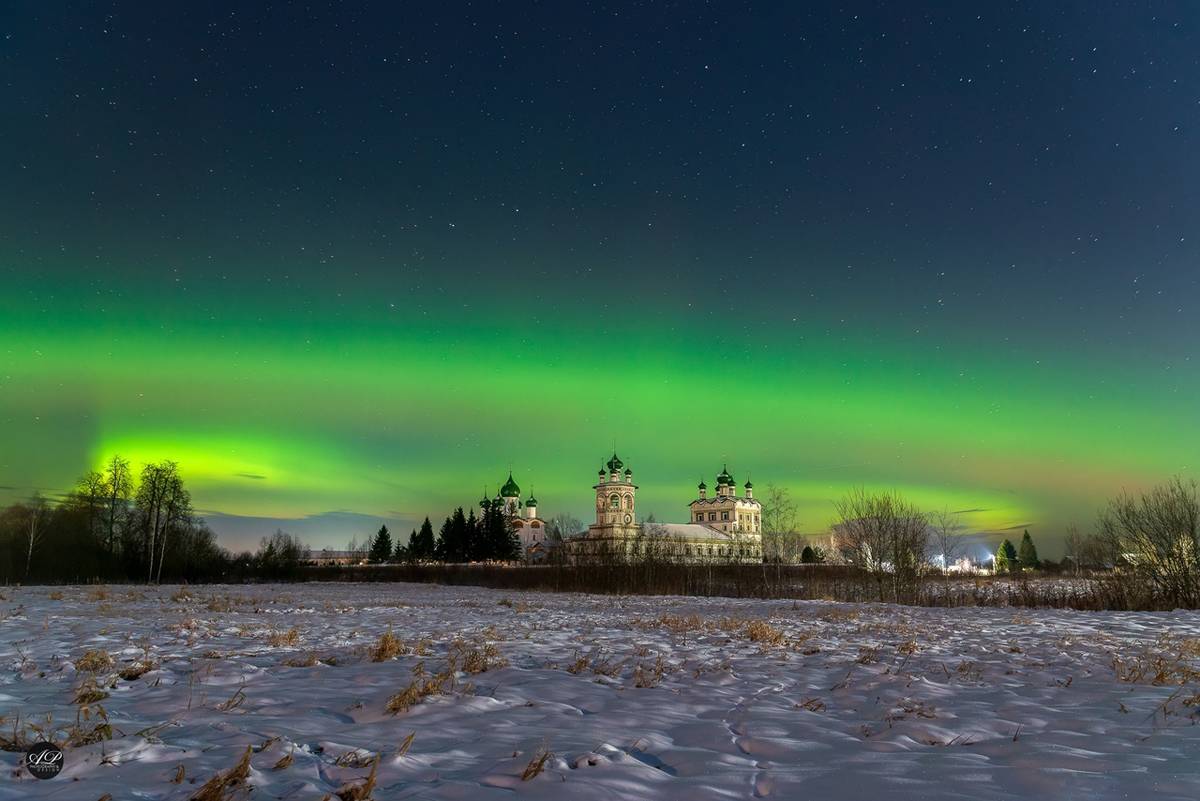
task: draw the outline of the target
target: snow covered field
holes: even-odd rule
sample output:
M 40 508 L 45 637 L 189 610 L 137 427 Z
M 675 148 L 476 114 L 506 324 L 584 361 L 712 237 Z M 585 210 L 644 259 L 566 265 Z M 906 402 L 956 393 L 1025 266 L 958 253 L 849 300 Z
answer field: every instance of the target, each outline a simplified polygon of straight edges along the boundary
M 274 798 L 351 798 L 376 763 L 374 798 L 711 799 L 989 799 L 1200 798 L 1200 635 L 1200 613 L 1106 613 L 997 609 L 932 609 L 831 603 L 507 593 L 489 589 L 396 584 L 258 586 L 61 588 L 7 588 L 0 606 L 1 740 L 39 739 L 26 725 L 46 726 L 80 742 L 102 737 L 105 711 L 113 738 L 67 749 L 63 773 L 43 782 L 19 769 L 21 753 L 6 750 L 0 798 L 187 799 L 216 775 L 230 772 L 252 746 L 246 781 L 224 789 L 225 798 Z

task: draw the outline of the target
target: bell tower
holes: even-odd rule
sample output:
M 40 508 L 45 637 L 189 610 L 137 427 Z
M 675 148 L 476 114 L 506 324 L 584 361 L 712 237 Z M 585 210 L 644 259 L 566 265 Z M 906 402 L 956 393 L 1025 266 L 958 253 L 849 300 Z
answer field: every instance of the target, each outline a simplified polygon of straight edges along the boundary
M 598 472 L 598 483 L 593 487 L 596 493 L 596 521 L 589 528 L 589 537 L 629 537 L 637 534 L 635 498 L 638 487 L 632 481 L 632 470 L 626 466 L 614 452 L 612 456 Z

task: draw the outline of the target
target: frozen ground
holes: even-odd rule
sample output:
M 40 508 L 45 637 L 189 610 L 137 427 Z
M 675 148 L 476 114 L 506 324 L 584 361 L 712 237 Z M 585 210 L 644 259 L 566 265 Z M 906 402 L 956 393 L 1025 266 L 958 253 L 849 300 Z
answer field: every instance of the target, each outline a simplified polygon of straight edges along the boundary
M 374 798 L 711 799 L 996 799 L 1200 799 L 1200 613 L 1088 613 L 999 609 L 932 609 L 816 602 L 534 594 L 402 584 L 315 584 L 190 588 L 6 588 L 0 607 L 0 739 L 37 738 L 26 724 L 44 725 L 78 741 L 102 735 L 105 710 L 113 738 L 68 748 L 62 774 L 42 782 L 19 770 L 20 753 L 6 751 L 0 798 L 187 799 L 252 748 L 247 782 L 226 789 L 226 798 L 349 798 L 378 757 Z M 524 782 L 520 776 L 541 749 L 551 752 L 539 774 Z M 373 653 L 388 631 L 401 641 L 394 649 Z

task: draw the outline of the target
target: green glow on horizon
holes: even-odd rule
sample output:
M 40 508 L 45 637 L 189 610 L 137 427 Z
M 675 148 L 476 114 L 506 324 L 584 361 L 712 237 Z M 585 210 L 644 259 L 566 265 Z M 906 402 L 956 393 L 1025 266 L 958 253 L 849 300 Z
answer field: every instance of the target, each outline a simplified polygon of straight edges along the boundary
M 1016 350 L 1001 355 L 965 344 L 953 348 L 914 338 L 877 342 L 761 328 L 733 339 L 704 341 L 706 327 L 669 320 L 628 329 L 580 326 L 565 312 L 535 329 L 505 326 L 503 319 L 472 318 L 469 325 L 344 321 L 344 326 L 296 327 L 279 318 L 215 333 L 196 322 L 180 321 L 168 329 L 93 313 L 44 332 L 18 322 L 5 326 L 0 409 L 14 425 L 14 452 L 42 453 L 29 464 L 28 484 L 61 489 L 115 452 L 139 463 L 166 458 L 178 461 L 200 510 L 291 519 L 341 510 L 404 520 L 443 516 L 452 505 L 472 505 L 486 483 L 493 490 L 511 464 L 522 486 L 535 488 L 545 515 L 565 510 L 587 520 L 594 469 L 615 439 L 643 487 L 639 509 L 667 520 L 681 520 L 699 477 L 710 480 L 726 459 L 740 482 L 751 472 L 757 486 L 784 484 L 796 494 L 804 531 L 821 531 L 833 516 L 832 502 L 853 485 L 899 489 L 924 508 L 978 509 L 966 521 L 980 531 L 1028 525 L 1052 532 L 1074 519 L 1086 524 L 1104 495 L 1190 470 L 1198 435 L 1180 433 L 1188 393 L 1118 391 L 1080 358 L 1037 361 Z M 1126 365 L 1127 372 L 1146 371 L 1133 386 L 1157 386 L 1143 365 Z M 605 359 L 605 338 L 623 342 L 617 358 Z M 17 484 L 21 473 L 7 460 L 2 483 Z M 55 420 L 77 422 L 55 429 L 45 424 Z

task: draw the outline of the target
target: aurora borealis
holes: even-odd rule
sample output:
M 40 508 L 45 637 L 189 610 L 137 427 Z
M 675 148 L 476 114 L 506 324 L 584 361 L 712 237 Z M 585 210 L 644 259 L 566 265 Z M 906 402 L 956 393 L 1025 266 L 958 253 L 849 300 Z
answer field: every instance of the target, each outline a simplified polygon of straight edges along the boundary
M 698 482 L 728 463 L 736 478 L 791 488 L 805 532 L 824 529 L 837 496 L 855 484 L 899 489 L 923 506 L 963 510 L 972 531 L 1030 528 L 1051 553 L 1068 522 L 1087 527 L 1105 496 L 1197 471 L 1200 368 L 1200 9 L 1184 4 L 890 8 L 869 2 L 802 11 L 728 4 L 564 7 L 519 3 L 399 9 L 389 4 L 213 4 L 188 10 L 119 2 L 107 10 L 22 4 L 0 23 L 0 186 L 0 502 L 66 490 L 79 475 L 116 451 L 137 462 L 173 457 L 222 541 L 238 546 L 282 526 L 331 547 L 387 522 L 400 530 L 473 501 L 511 469 L 548 515 L 563 511 L 587 518 L 595 469 L 615 444 L 641 484 L 640 511 L 680 520 Z

